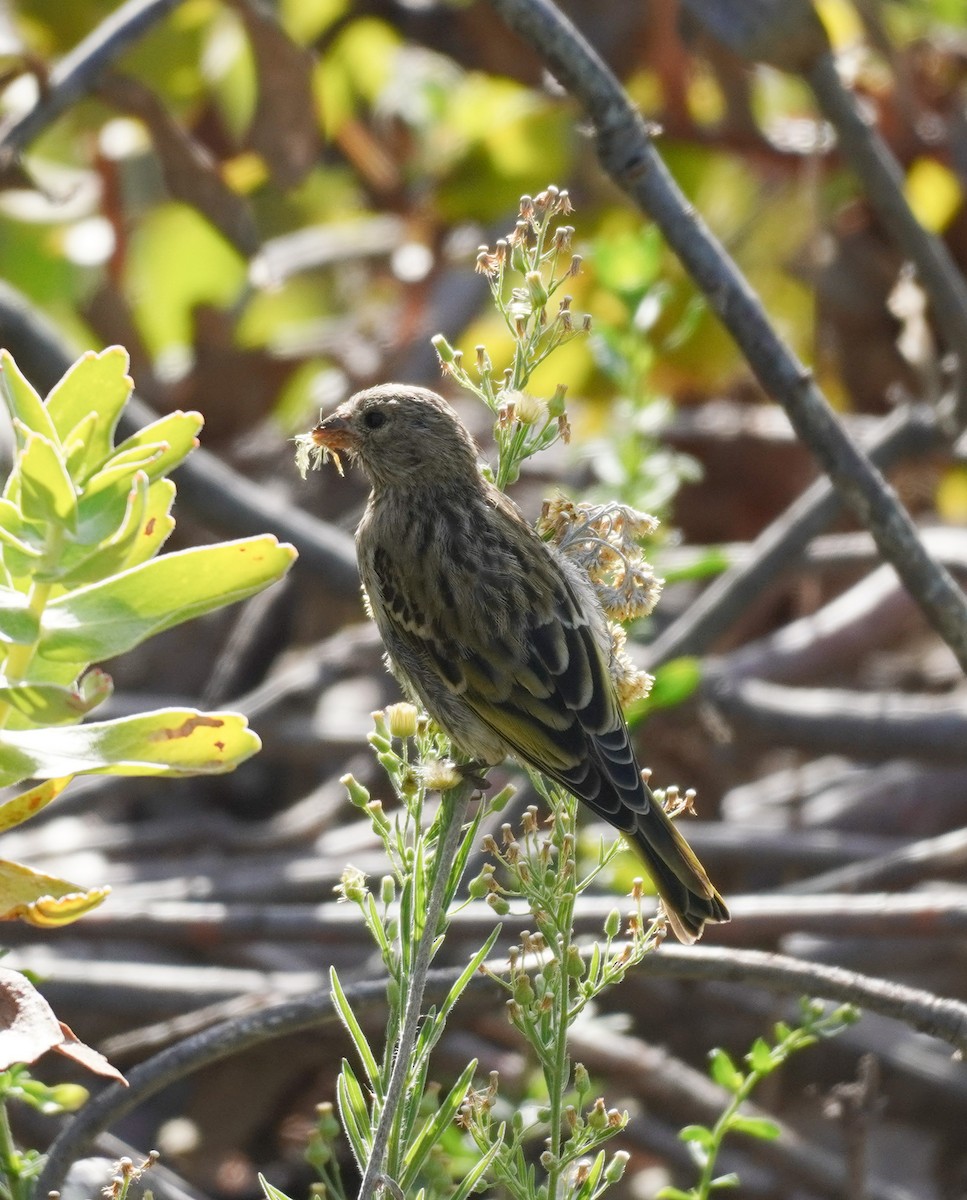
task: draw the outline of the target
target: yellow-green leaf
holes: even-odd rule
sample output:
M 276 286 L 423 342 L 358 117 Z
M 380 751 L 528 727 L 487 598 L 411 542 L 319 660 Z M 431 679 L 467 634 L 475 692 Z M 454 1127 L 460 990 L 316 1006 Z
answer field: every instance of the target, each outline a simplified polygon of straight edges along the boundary
M 85 889 L 60 878 L 44 874 L 18 863 L 0 860 L 0 920 L 20 919 L 35 926 L 50 928 L 70 923 L 100 904 L 111 891 L 108 887 Z
M 57 797 L 71 780 L 72 776 L 68 775 L 58 778 L 49 779 L 9 799 L 0 805 L 0 831 L 5 831 L 15 827 L 34 815 Z
M 80 480 L 97 468 L 107 457 L 113 445 L 113 437 L 119 416 L 133 389 L 133 382 L 127 374 L 129 363 L 127 352 L 121 346 L 113 346 L 99 353 L 87 352 L 69 369 L 48 395 L 46 408 L 59 436 L 64 439 L 92 412 L 98 416 L 87 443 L 87 451 L 80 464 Z
M 163 775 L 220 774 L 231 770 L 260 749 L 260 742 L 241 714 L 230 712 L 201 712 L 195 709 L 167 709 L 125 718 L 58 729 L 55 738 L 46 729 L 0 730 L 0 787 L 29 778 L 48 779 L 71 774 Z
M 54 660 L 100 661 L 130 649 L 147 638 L 180 623 L 251 595 L 284 575 L 295 559 L 295 549 L 269 535 L 190 549 L 151 560 L 105 580 L 57 598 L 45 609 L 39 653 Z
M 0 388 L 12 420 L 20 422 L 23 430 L 34 432 L 56 442 L 58 438 L 57 432 L 41 399 L 19 369 L 8 351 L 0 349 Z M 22 435 L 18 430 L 18 443 L 23 444 L 19 440 Z

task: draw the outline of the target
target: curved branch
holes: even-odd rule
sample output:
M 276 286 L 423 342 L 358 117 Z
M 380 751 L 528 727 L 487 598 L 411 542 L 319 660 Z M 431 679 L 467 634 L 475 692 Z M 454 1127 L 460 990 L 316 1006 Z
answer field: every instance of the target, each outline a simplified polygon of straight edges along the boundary
M 915 266 L 917 274 L 930 299 L 932 311 L 943 335 L 947 350 L 955 358 L 957 383 L 957 418 L 961 429 L 967 422 L 967 285 L 942 240 L 926 230 L 916 219 L 905 196 L 902 170 L 879 133 L 865 121 L 855 97 L 841 82 L 832 53 L 824 53 L 804 73 L 823 114 L 834 127 L 846 161 L 862 181 L 870 204 L 897 245 Z
M 928 992 L 838 968 L 768 953 L 696 946 L 680 947 L 667 943 L 657 953 L 647 956 L 636 970 L 656 977 L 749 983 L 778 993 L 802 993 L 850 1003 L 889 1017 L 946 1042 L 962 1053 L 967 1051 L 967 1003 L 935 996 Z M 72 1162 L 81 1156 L 99 1133 L 169 1084 L 213 1062 L 274 1038 L 314 1028 L 336 1019 L 328 989 L 233 1019 L 179 1042 L 128 1072 L 129 1088 L 112 1084 L 74 1116 L 51 1146 L 34 1194 L 42 1196 L 59 1189 Z M 348 985 L 345 994 L 357 1015 L 372 1006 L 385 1004 L 385 980 Z M 428 993 L 443 997 L 461 972 L 459 968 L 429 972 L 427 977 Z M 469 985 L 474 991 L 493 985 L 485 975 L 476 975 Z
M 808 542 L 830 524 L 840 510 L 842 498 L 824 476 L 814 483 L 754 540 L 748 560 L 729 569 L 707 587 L 688 609 L 644 649 L 644 669 L 651 671 L 668 660 L 683 655 L 701 655 L 746 612 L 750 603 L 782 573 L 799 560 Z M 903 459 L 936 448 L 942 439 L 933 410 L 924 404 L 897 410 L 883 420 L 867 451 L 872 461 L 883 470 Z
M 111 67 L 121 54 L 170 11 L 177 7 L 181 0 L 128 0 L 104 20 L 51 70 L 47 84 L 35 105 L 0 131 L 0 173 L 7 168 L 35 138 L 74 103 L 94 88 L 103 72 Z
M 782 404 L 801 439 L 809 446 L 845 502 L 872 533 L 882 554 L 890 560 L 936 631 L 953 650 L 962 668 L 967 672 L 967 600 L 949 573 L 931 559 L 918 537 L 916 526 L 875 467 L 853 442 L 808 372 L 783 342 L 770 323 L 756 294 L 684 197 L 651 142 L 651 131 L 627 98 L 618 80 L 575 28 L 549 0 L 491 0 L 498 13 L 540 54 L 561 84 L 582 103 L 595 129 L 600 160 L 610 176 L 657 225 L 742 351 L 764 389 Z
M 844 689 L 790 687 L 761 680 L 733 678 L 727 669 L 708 674 L 703 683 L 703 696 L 731 725 L 738 726 L 744 734 L 821 754 L 837 754 L 865 760 L 911 758 L 936 763 L 967 764 L 967 706 L 942 696 L 858 692 Z

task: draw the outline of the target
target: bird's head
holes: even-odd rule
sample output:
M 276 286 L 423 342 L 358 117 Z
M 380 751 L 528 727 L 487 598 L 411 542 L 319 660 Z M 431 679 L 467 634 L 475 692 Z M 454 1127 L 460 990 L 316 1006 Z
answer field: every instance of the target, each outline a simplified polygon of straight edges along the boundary
M 311 434 L 314 445 L 337 455 L 343 454 L 363 468 L 375 488 L 441 483 L 451 480 L 475 482 L 478 478 L 476 449 L 469 434 L 450 405 L 439 396 L 426 389 L 398 384 L 388 384 L 366 390 L 355 395 L 318 424 Z

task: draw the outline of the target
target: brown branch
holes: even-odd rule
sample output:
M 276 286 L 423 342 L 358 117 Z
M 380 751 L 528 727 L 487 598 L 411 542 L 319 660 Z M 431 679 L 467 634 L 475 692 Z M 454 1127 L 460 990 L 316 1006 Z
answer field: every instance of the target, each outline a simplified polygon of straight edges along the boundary
M 782 404 L 801 439 L 809 446 L 845 502 L 873 534 L 884 557 L 891 561 L 935 630 L 953 650 L 962 668 L 967 672 L 967 599 L 946 570 L 933 562 L 920 541 L 913 521 L 867 456 L 851 440 L 808 371 L 783 342 L 770 323 L 755 293 L 684 197 L 651 142 L 651 131 L 629 100 L 617 79 L 577 30 L 549 0 L 491 0 L 496 10 L 542 57 L 555 77 L 584 107 L 596 132 L 599 157 L 607 173 L 656 224 L 736 341 L 765 390 Z

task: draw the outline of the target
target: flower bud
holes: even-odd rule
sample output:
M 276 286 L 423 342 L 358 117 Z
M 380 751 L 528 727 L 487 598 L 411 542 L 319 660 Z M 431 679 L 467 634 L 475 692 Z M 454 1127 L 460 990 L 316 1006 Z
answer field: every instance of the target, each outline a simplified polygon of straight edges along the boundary
M 532 306 L 536 310 L 544 307 L 549 299 L 548 292 L 540 271 L 530 271 L 525 276 L 525 281 Z
M 347 774 L 340 778 L 340 782 L 346 789 L 351 803 L 356 807 L 364 809 L 370 800 L 370 794 L 366 788 L 356 780 L 352 774 Z
M 387 725 L 391 736 L 403 739 L 416 736 L 418 711 L 414 704 L 407 702 L 400 702 L 388 706 L 385 710 Z
M 608 1127 L 608 1117 L 603 1098 L 598 1097 L 587 1116 L 587 1122 L 589 1127 L 597 1131 L 601 1131 Z
M 625 1172 L 626 1167 L 630 1159 L 629 1152 L 622 1150 L 618 1150 L 613 1155 L 604 1172 L 604 1180 L 609 1184 L 614 1184 L 621 1180 Z
M 431 337 L 431 342 L 442 364 L 453 364 L 456 352 L 444 335 L 438 334 Z

